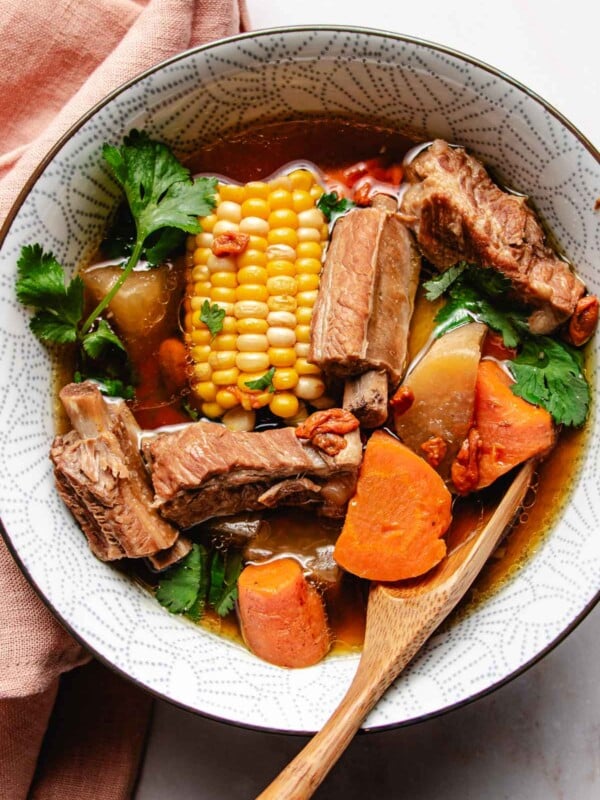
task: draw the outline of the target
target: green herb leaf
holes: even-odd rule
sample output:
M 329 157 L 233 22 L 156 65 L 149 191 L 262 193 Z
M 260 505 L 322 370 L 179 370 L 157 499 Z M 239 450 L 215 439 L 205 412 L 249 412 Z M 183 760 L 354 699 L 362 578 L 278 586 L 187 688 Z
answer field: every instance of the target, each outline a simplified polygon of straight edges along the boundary
M 64 270 L 51 252 L 45 253 L 39 244 L 23 246 L 17 265 L 16 293 L 20 302 L 37 310 L 30 323 L 31 330 L 40 340 L 61 343 L 71 343 L 77 341 L 78 327 L 83 311 L 83 283 L 80 277 L 76 275 L 67 285 Z
M 543 336 L 537 336 L 526 339 L 521 351 L 509 365 L 517 382 L 511 385 L 512 392 L 531 403 L 544 407 L 558 424 L 578 426 L 583 424 L 587 416 L 590 402 L 590 391 L 582 370 L 582 357 L 579 352 L 565 343 Z
M 134 130 L 126 137 L 120 148 L 107 144 L 103 146 L 103 156 L 125 193 L 130 209 L 135 221 L 138 239 L 145 239 L 151 232 L 167 227 L 176 228 L 193 234 L 200 233 L 202 229 L 197 217 L 208 215 L 215 206 L 216 178 L 191 179 L 189 170 L 182 165 L 166 145 L 150 139 L 146 133 Z
M 215 550 L 211 561 L 210 580 L 210 587 L 208 595 L 208 602 L 215 610 L 219 616 L 225 616 L 233 610 L 237 594 L 237 581 L 242 570 L 242 556 L 240 551 L 229 551 L 224 555 Z
M 271 367 L 265 374 L 258 379 L 247 381 L 244 385 L 253 390 L 260 390 L 262 391 L 267 390 L 270 392 L 276 392 L 272 382 L 275 372 L 275 368 Z
M 96 359 L 103 355 L 110 346 L 116 347 L 125 352 L 125 347 L 119 338 L 114 332 L 106 320 L 100 318 L 96 330 L 88 332 L 82 339 L 82 345 L 84 350 L 91 358 Z
M 172 613 L 183 613 L 191 610 L 198 598 L 202 573 L 202 552 L 199 544 L 193 544 L 190 552 L 180 561 L 165 571 L 161 577 L 156 592 L 156 597 L 159 603 Z
M 200 318 L 206 325 L 213 337 L 217 335 L 222 329 L 226 311 L 216 304 L 211 305 L 209 300 L 205 300 L 201 308 Z
M 111 397 L 121 397 L 125 399 L 131 400 L 135 398 L 135 391 L 133 386 L 120 379 L 107 376 L 100 377 L 95 375 L 85 374 L 82 371 L 78 370 L 74 372 L 73 381 L 79 383 L 86 380 L 90 380 L 96 383 L 102 394 Z
M 198 588 L 198 593 L 195 601 L 186 613 L 187 616 L 195 622 L 198 622 L 204 614 L 209 584 L 209 566 L 208 553 L 206 549 L 203 545 L 193 545 L 199 549 L 200 559 L 200 574 Z
M 423 287 L 426 291 L 426 299 L 431 302 L 436 300 L 443 295 L 467 267 L 466 262 L 460 262 L 447 269 L 442 273 L 423 283 Z
M 323 213 L 327 221 L 331 222 L 343 215 L 348 211 L 355 207 L 356 203 L 346 198 L 340 197 L 336 191 L 325 193 L 320 196 L 316 204 L 317 208 Z
M 196 421 L 200 418 L 200 414 L 196 408 L 192 406 L 188 399 L 184 399 L 181 403 L 182 410 L 189 416 L 192 421 Z

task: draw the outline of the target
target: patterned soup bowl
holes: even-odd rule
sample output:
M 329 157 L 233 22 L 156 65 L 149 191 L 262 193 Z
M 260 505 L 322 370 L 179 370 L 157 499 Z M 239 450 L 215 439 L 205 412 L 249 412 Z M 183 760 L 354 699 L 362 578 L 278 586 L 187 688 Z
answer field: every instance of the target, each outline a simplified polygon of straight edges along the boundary
M 134 127 L 143 128 L 184 155 L 228 132 L 241 130 L 255 123 L 297 118 L 306 114 L 376 120 L 425 140 L 441 137 L 468 147 L 493 169 L 502 182 L 529 195 L 561 247 L 593 292 L 600 293 L 600 225 L 595 205 L 600 195 L 600 154 L 560 114 L 526 88 L 487 65 L 437 45 L 389 33 L 321 27 L 261 31 L 199 47 L 155 67 L 107 97 L 68 133 L 44 162 L 4 227 L 0 257 L 2 279 L 1 348 L 2 446 L 0 450 L 0 504 L 6 540 L 28 578 L 64 626 L 101 660 L 157 695 L 190 710 L 243 725 L 283 731 L 312 732 L 320 727 L 342 696 L 356 669 L 358 653 L 331 655 L 314 668 L 284 670 L 257 659 L 241 645 L 169 614 L 138 584 L 92 555 L 82 534 L 55 491 L 48 451 L 54 432 L 55 395 L 52 358 L 28 330 L 29 313 L 17 303 L 14 291 L 16 262 L 21 246 L 38 240 L 65 264 L 79 263 L 94 251 L 116 197 L 116 189 L 100 156 L 102 141 L 117 143 Z M 365 728 L 376 729 L 406 723 L 449 709 L 490 691 L 525 669 L 561 640 L 594 605 L 600 591 L 599 483 L 596 403 L 587 422 L 586 442 L 562 477 L 569 486 L 538 544 L 485 599 L 455 615 L 430 640 L 365 721 Z M 597 391 L 594 342 L 587 369 L 593 392 Z

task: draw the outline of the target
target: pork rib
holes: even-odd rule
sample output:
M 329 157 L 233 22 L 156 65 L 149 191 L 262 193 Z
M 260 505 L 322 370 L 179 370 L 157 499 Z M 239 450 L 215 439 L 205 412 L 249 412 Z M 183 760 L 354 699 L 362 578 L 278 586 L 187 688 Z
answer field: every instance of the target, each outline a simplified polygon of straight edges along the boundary
M 69 384 L 60 393 L 61 400 L 74 427 L 73 431 L 55 438 L 50 453 L 59 493 L 81 526 L 95 555 L 105 561 L 129 557 L 155 556 L 159 552 L 169 550 L 168 554 L 157 560 L 155 566 L 185 554 L 186 543 L 174 548 L 179 532 L 152 508 L 153 493 L 137 444 L 137 424 L 124 401 L 105 402 L 99 390 L 92 382 Z
M 196 422 L 179 431 L 163 433 L 143 445 L 150 466 L 155 493 L 154 506 L 168 519 L 184 529 L 213 517 L 237 514 L 242 511 L 264 510 L 275 505 L 314 503 L 324 514 L 343 515 L 347 501 L 353 492 L 362 455 L 362 446 L 358 429 L 344 435 L 345 446 L 333 457 L 316 447 L 299 440 L 291 427 L 255 432 L 232 432 L 222 425 L 206 422 Z
M 543 229 L 526 198 L 502 191 L 491 179 L 482 164 L 459 147 L 453 147 L 443 140 L 436 140 L 409 163 L 405 175 L 410 184 L 402 199 L 400 210 L 405 221 L 414 232 L 421 252 L 436 267 L 443 270 L 462 260 L 498 270 L 510 280 L 518 298 L 535 309 L 528 321 L 533 333 L 548 333 L 572 315 L 585 290 L 584 284 L 547 244 Z

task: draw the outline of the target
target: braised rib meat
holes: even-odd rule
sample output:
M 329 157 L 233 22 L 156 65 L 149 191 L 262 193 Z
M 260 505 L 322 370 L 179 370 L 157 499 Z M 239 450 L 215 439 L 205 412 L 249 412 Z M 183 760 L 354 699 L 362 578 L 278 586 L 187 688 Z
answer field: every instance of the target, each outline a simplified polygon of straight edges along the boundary
M 462 260 L 497 270 L 510 280 L 518 298 L 535 309 L 528 321 L 533 333 L 549 333 L 572 315 L 585 290 L 584 284 L 548 245 L 543 229 L 526 198 L 502 191 L 492 180 L 481 163 L 459 147 L 453 147 L 443 140 L 437 140 L 408 163 L 405 176 L 410 184 L 401 201 L 400 210 L 406 223 L 413 231 L 422 254 L 436 267 L 443 270 Z
M 356 428 L 342 437 L 346 445 L 333 457 L 312 444 L 302 442 L 291 427 L 255 432 L 232 432 L 222 425 L 198 421 L 179 431 L 163 433 L 143 445 L 150 466 L 155 493 L 154 506 L 167 518 L 184 529 L 210 518 L 235 514 L 242 511 L 261 510 L 278 505 L 293 505 L 314 504 L 323 513 L 334 516 L 343 514 L 348 500 L 354 489 L 362 454 L 360 435 Z
M 176 546 L 178 531 L 152 508 L 153 494 L 137 445 L 137 424 L 124 401 L 105 402 L 95 384 L 87 383 L 69 384 L 60 393 L 61 400 L 74 427 L 73 431 L 55 438 L 50 452 L 58 491 L 87 536 L 91 549 L 98 558 L 107 561 L 128 557 L 154 556 L 161 551 L 167 551 L 153 563 L 159 569 L 186 553 L 186 543 Z

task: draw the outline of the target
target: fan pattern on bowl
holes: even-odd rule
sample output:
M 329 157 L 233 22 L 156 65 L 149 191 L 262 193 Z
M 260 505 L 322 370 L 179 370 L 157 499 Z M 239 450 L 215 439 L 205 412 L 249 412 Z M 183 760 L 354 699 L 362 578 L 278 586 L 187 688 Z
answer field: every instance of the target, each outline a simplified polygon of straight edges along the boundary
M 151 690 L 196 711 L 243 724 L 284 730 L 313 731 L 321 725 L 342 695 L 356 667 L 357 656 L 332 657 L 316 667 L 295 671 L 278 669 L 256 659 L 237 644 L 198 629 L 161 609 L 139 586 L 91 556 L 84 538 L 55 493 L 47 453 L 54 429 L 51 358 L 27 330 L 28 315 L 14 300 L 15 264 L 21 245 L 39 240 L 66 264 L 75 265 L 93 252 L 117 192 L 99 156 L 102 141 L 119 142 L 132 127 L 143 127 L 184 155 L 222 134 L 255 123 L 296 117 L 303 113 L 376 119 L 428 139 L 439 135 L 472 148 L 511 186 L 528 191 L 567 254 L 596 292 L 600 286 L 593 261 L 600 249 L 600 227 L 592 206 L 600 193 L 600 168 L 595 156 L 557 116 L 516 85 L 491 70 L 437 47 L 371 31 L 295 30 L 240 37 L 187 53 L 121 91 L 87 120 L 50 160 L 13 220 L 0 252 L 0 342 L 2 431 L 0 435 L 0 507 L 10 543 L 35 584 L 60 616 L 96 653 Z M 450 707 L 502 681 L 550 645 L 595 597 L 600 587 L 598 454 L 594 417 L 589 445 L 567 508 L 537 554 L 489 600 L 438 633 L 370 715 L 367 727 L 397 724 Z

